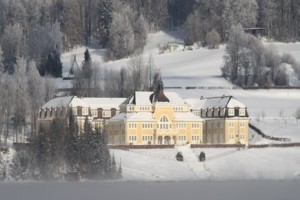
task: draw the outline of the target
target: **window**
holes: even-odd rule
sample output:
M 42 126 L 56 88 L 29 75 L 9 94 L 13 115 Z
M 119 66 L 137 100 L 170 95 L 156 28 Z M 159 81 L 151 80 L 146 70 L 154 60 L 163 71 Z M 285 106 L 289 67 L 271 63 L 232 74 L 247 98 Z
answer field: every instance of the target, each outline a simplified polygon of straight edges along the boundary
M 219 115 L 219 109 L 214 109 L 214 117 L 218 117 Z
M 98 113 L 96 109 L 92 109 L 91 112 L 92 117 L 98 117 Z
M 134 106 L 129 106 L 128 109 L 130 111 L 134 111 Z
M 110 118 L 111 116 L 111 111 L 109 110 L 106 110 L 102 111 L 102 117 L 105 118 Z
M 245 109 L 239 109 L 239 116 L 245 116 Z
M 245 138 L 244 134 L 241 134 L 239 135 L 240 139 L 245 139 Z
M 145 123 L 147 124 L 142 124 L 143 129 L 148 129 L 152 128 L 152 124 Z
M 129 128 L 131 129 L 135 129 L 136 128 L 136 124 L 134 123 L 129 123 Z
M 88 115 L 88 108 L 82 108 L 82 115 Z
M 183 141 L 187 140 L 186 139 L 186 136 L 178 136 L 178 140 Z
M 234 109 L 228 109 L 228 115 L 230 116 L 234 116 Z
M 244 122 L 240 122 L 239 125 L 240 123 L 240 127 L 244 127 L 245 126 Z
M 234 122 L 229 122 L 229 127 L 234 127 Z
M 138 137 L 134 136 L 129 136 L 129 141 L 136 141 L 136 138 Z
M 77 116 L 77 108 L 72 108 L 73 114 L 75 116 Z
M 200 136 L 192 136 L 192 140 L 195 141 L 199 141 L 200 140 Z
M 143 137 L 143 141 L 152 141 L 152 138 L 154 137 L 150 136 L 143 136 L 142 139 Z
M 166 116 L 162 116 L 164 117 L 161 117 L 160 122 L 168 122 L 168 118 Z
M 192 127 L 193 129 L 200 128 L 200 125 L 197 123 L 192 123 Z

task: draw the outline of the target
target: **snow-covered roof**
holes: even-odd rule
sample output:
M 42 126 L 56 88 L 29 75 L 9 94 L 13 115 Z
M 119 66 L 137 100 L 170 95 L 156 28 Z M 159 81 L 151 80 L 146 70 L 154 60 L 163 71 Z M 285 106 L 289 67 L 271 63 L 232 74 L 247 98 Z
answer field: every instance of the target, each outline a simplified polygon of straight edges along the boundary
M 91 109 L 95 109 L 99 108 L 106 109 L 110 109 L 112 108 L 119 109 L 119 106 L 127 99 L 123 98 L 83 98 L 84 101 L 88 104 Z
M 45 103 L 42 107 L 43 109 L 48 108 L 62 107 L 66 107 L 69 106 L 70 103 L 74 96 L 69 96 L 65 97 L 60 97 L 54 98 Z
M 152 103 L 150 99 L 150 97 L 153 93 L 154 92 L 144 91 L 136 91 L 133 96 L 129 97 L 125 103 L 127 104 L 144 105 L 152 105 Z M 164 92 L 165 96 L 169 99 L 169 102 L 162 102 L 165 104 L 180 105 L 184 105 L 185 103 L 185 102 L 177 93 L 173 92 Z
M 242 108 L 246 108 L 246 106 L 231 96 L 222 96 L 220 97 L 215 97 L 200 99 L 185 99 L 185 100 L 191 107 L 191 109 L 199 109 L 216 108 L 233 108 L 237 107 Z
M 115 116 L 108 121 L 117 121 L 121 120 L 132 121 L 156 121 L 153 118 L 153 117 L 152 113 L 148 112 L 139 112 L 135 113 L 121 113 Z
M 81 107 L 86 107 L 84 108 L 89 107 L 89 104 L 84 101 L 84 98 L 79 98 L 75 96 L 74 97 L 71 102 L 69 106 L 72 107 L 76 107 L 80 106 Z
M 200 122 L 198 121 L 202 121 L 204 120 L 190 112 L 177 112 L 175 113 L 175 117 L 174 121 L 196 121 Z
M 200 109 L 202 108 L 204 103 L 206 102 L 201 99 L 195 98 L 191 98 L 189 99 L 184 99 L 187 104 L 189 105 L 192 110 Z
M 78 106 L 87 108 L 88 107 L 92 109 L 100 108 L 105 109 L 109 109 L 114 108 L 118 110 L 121 103 L 125 101 L 125 98 L 79 98 L 76 96 L 68 96 L 66 97 L 59 97 L 52 99 L 43 105 L 42 108 L 61 107 L 78 107 Z

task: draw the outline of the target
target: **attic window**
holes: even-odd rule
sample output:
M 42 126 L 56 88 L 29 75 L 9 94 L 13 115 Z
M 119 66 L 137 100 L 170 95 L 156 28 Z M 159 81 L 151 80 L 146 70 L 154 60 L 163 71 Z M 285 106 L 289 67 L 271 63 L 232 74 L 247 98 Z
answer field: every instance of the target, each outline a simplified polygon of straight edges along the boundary
M 228 109 L 228 116 L 234 116 L 234 109 Z
M 245 109 L 239 109 L 239 116 L 245 116 Z

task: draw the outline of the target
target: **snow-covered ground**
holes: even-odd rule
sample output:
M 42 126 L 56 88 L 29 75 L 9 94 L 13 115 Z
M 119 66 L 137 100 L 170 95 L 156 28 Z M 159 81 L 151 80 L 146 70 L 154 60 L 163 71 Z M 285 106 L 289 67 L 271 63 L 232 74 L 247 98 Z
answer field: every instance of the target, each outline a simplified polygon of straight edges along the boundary
M 289 180 L 300 179 L 300 148 L 277 148 L 255 149 L 241 149 L 225 148 L 216 149 L 212 148 L 198 149 L 191 149 L 186 146 L 171 149 L 131 150 L 127 151 L 121 150 L 111 150 L 117 160 L 121 160 L 123 171 L 124 180 L 150 180 L 163 181 L 194 180 Z M 197 158 L 202 150 L 207 156 L 207 162 L 198 162 Z M 180 162 L 176 161 L 175 156 L 178 151 L 182 152 L 184 157 L 184 162 Z

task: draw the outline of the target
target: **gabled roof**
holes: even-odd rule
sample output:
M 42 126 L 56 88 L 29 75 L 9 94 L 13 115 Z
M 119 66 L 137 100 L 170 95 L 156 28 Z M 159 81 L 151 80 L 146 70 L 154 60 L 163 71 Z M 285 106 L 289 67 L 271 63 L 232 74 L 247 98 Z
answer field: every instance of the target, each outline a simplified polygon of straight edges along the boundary
M 123 122 L 123 120 L 128 121 L 156 121 L 153 118 L 153 117 L 152 113 L 148 112 L 139 112 L 135 113 L 121 113 L 115 116 L 108 120 L 111 121 L 118 121 L 122 120 Z
M 115 108 L 118 109 L 121 104 L 127 99 L 123 98 L 83 98 L 83 102 L 84 100 L 89 106 L 92 109 L 100 108 L 107 109 Z
M 50 100 L 43 105 L 42 108 L 50 108 L 61 107 L 65 107 L 69 106 L 70 103 L 74 96 L 68 96 L 66 97 L 57 97 Z
M 195 121 L 199 122 L 204 121 L 204 120 L 194 114 L 190 112 L 177 112 L 175 113 L 175 117 L 174 121 Z
M 114 108 L 119 109 L 120 103 L 124 102 L 125 98 L 79 98 L 76 96 L 69 96 L 65 97 L 59 97 L 52 99 L 43 105 L 42 108 L 69 107 L 88 107 L 92 109 L 101 108 L 105 109 L 109 109 Z
M 188 99 L 184 100 L 191 106 L 191 109 L 199 109 L 216 108 L 235 108 L 237 107 L 242 108 L 246 108 L 246 106 L 231 96 L 222 96 L 220 97 L 215 97 L 199 99 Z

